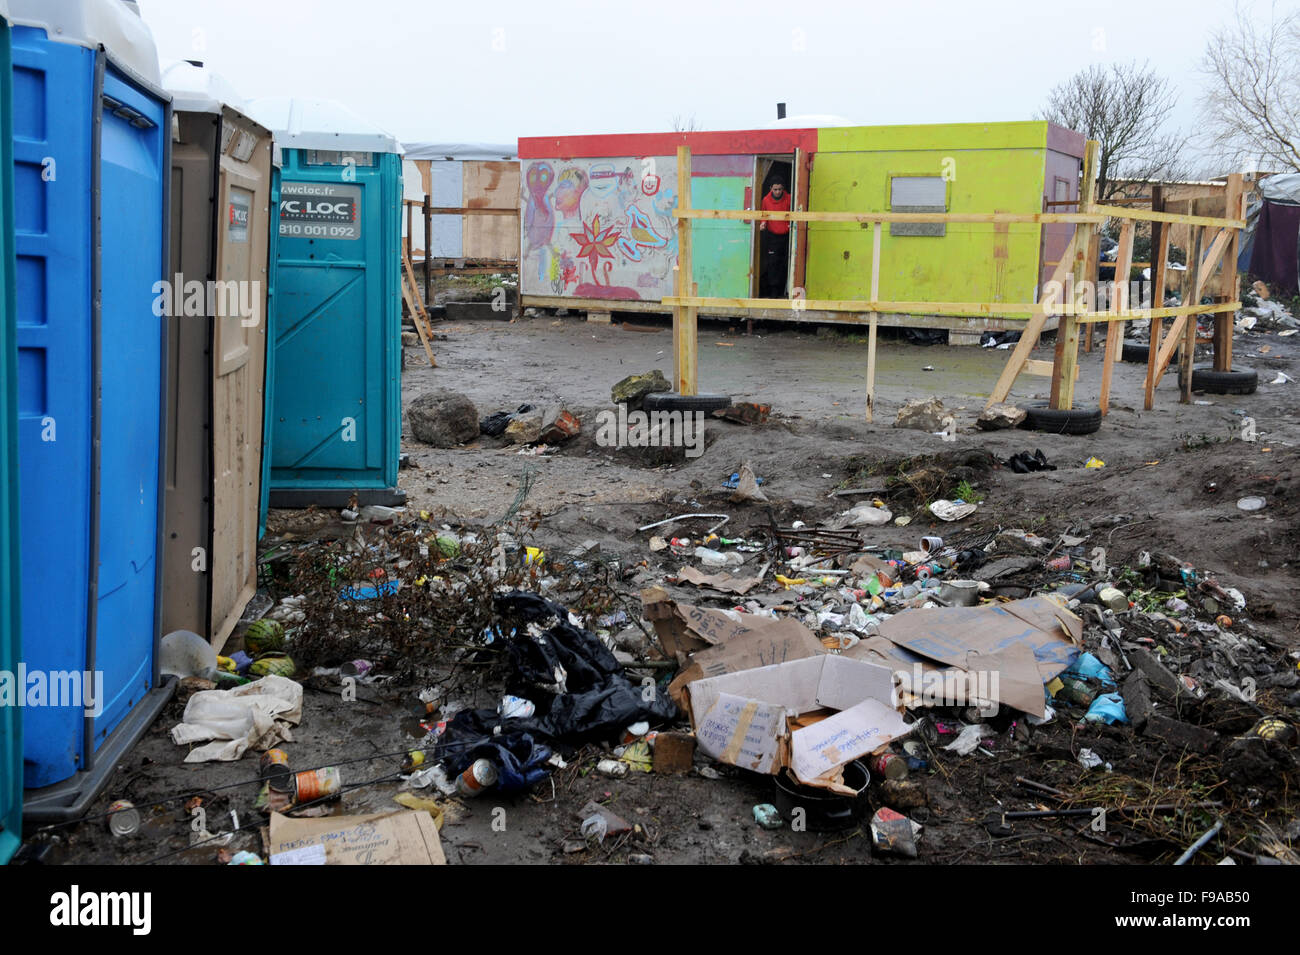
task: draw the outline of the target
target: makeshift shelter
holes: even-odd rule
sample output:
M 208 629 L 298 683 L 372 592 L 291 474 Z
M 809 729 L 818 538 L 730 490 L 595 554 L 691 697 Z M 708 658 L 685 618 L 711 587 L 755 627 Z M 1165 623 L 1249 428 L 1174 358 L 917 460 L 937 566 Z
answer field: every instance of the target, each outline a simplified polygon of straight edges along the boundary
M 774 179 L 781 178 L 792 192 L 794 212 L 920 212 L 1036 214 L 1077 201 L 1084 137 L 1046 122 L 919 126 L 795 128 L 714 132 L 521 138 L 521 288 L 524 305 L 631 311 L 665 311 L 661 299 L 673 294 L 673 268 L 677 254 L 676 147 L 691 149 L 691 206 L 696 209 L 753 210 Z M 897 325 L 925 324 L 960 331 L 1002 327 L 995 304 L 1035 301 L 1038 287 L 1069 241 L 1069 224 L 972 222 L 947 224 L 895 223 L 884 236 L 878 294 L 883 301 L 987 304 L 969 315 L 897 315 L 884 320 Z M 796 299 L 863 300 L 870 298 L 872 237 L 855 222 L 801 222 L 791 231 L 786 300 L 773 299 L 772 309 L 744 312 L 753 317 L 803 319 Z M 692 241 L 693 273 L 701 297 L 742 299 L 759 296 L 760 229 L 752 220 L 703 218 L 697 221 Z M 815 320 L 857 322 L 860 315 L 820 310 Z M 735 314 L 722 305 L 699 309 L 702 314 Z
M 439 269 L 486 267 L 512 268 L 517 264 L 519 227 L 518 223 L 519 165 L 515 144 L 417 142 L 403 144 L 403 177 L 406 212 L 403 217 L 403 234 L 407 237 L 413 262 L 428 258 L 432 266 Z M 425 198 L 428 202 L 428 229 L 425 233 Z
M 61 677 L 45 704 L 24 711 L 24 774 L 28 792 L 23 812 L 31 820 L 77 817 L 100 790 L 119 759 L 151 724 L 175 685 L 160 683 L 158 669 L 161 481 L 165 385 L 165 325 L 157 312 L 160 281 L 167 284 L 170 101 L 161 87 L 157 55 L 149 30 L 129 6 L 112 0 L 10 0 L 13 67 L 24 75 L 13 91 L 20 491 L 23 581 L 23 661 L 28 672 Z
M 197 64 L 181 60 L 163 70 L 163 82 L 173 97 L 171 268 L 178 307 L 170 310 L 166 480 L 164 495 L 164 568 L 163 633 L 181 629 L 199 633 L 220 650 L 256 589 L 256 548 L 262 467 L 267 339 L 266 305 L 271 197 L 272 145 L 270 132 L 249 118 L 242 99 L 223 78 Z M 203 291 L 203 313 L 190 314 L 191 292 Z
M 1270 176 L 1259 182 L 1260 204 L 1251 211 L 1251 220 L 1241 268 L 1258 278 L 1290 290 L 1300 291 L 1300 172 Z

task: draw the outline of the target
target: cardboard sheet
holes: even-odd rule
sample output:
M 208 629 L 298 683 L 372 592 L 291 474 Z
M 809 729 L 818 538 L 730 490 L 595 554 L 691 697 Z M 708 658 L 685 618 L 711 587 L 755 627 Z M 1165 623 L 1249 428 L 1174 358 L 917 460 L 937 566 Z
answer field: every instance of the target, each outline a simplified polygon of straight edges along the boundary
M 693 567 L 682 567 L 677 576 L 679 581 L 699 586 L 708 587 L 721 592 L 742 595 L 746 594 L 760 583 L 760 577 L 737 577 L 725 572 L 706 574 Z
M 317 818 L 293 818 L 272 812 L 270 824 L 270 864 L 275 865 L 446 865 L 435 821 L 426 811 L 404 811 L 358 816 L 329 816 Z
M 944 664 L 970 675 L 965 684 L 969 696 L 982 687 L 992 688 L 996 673 L 996 701 L 1040 717 L 1044 712 L 1042 685 L 1068 667 L 1078 653 L 1082 631 L 1082 619 L 1042 596 L 998 605 L 905 610 L 880 624 L 879 636 L 904 652 Z M 896 670 L 915 673 L 918 666 L 929 683 L 932 667 L 911 661 L 874 638 L 853 655 L 862 658 L 885 657 Z

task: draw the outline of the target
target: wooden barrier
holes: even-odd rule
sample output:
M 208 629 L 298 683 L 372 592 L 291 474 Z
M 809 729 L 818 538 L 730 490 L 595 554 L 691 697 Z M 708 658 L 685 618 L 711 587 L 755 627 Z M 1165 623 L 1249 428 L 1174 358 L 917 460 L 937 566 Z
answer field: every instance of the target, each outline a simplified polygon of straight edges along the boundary
M 945 213 L 835 212 L 693 209 L 684 193 L 676 210 L 679 250 L 674 286 L 676 294 L 661 301 L 673 310 L 675 386 L 681 395 L 697 393 L 696 327 L 699 309 L 769 311 L 775 303 L 770 299 L 699 297 L 692 273 L 691 238 L 693 221 L 712 219 L 858 223 L 873 229 L 870 300 L 790 300 L 792 312 L 833 312 L 869 326 L 866 419 L 873 419 L 876 394 L 876 330 L 880 314 L 929 314 L 1026 320 L 1021 336 L 987 403 L 1004 402 L 1017 376 L 1027 370 L 1028 356 L 1051 316 L 1059 319 L 1052 375 L 1051 407 L 1064 410 L 1073 406 L 1081 327 L 1107 323 L 1106 347 L 1100 407 L 1108 412 L 1113 364 L 1119 355 L 1124 321 L 1150 317 L 1152 333 L 1145 405 L 1150 409 L 1155 385 L 1166 369 L 1180 338 L 1184 339 L 1184 401 L 1188 401 L 1197 314 L 1216 314 L 1215 367 L 1231 367 L 1232 313 L 1239 309 L 1235 253 L 1239 231 L 1245 227 L 1241 176 L 1230 176 L 1224 217 L 1105 205 L 1104 212 L 1094 193 L 1099 143 L 1088 141 L 1077 213 Z M 891 222 L 930 223 L 1070 223 L 1076 232 L 1035 303 L 972 302 L 879 302 L 882 226 Z M 1154 295 L 1162 296 L 1167 267 L 1170 226 L 1184 226 L 1194 238 L 1180 306 L 1133 307 L 1126 296 L 1133 255 L 1134 229 L 1137 222 L 1150 222 L 1160 238 L 1153 246 Z M 1097 235 L 1102 223 L 1121 219 L 1121 234 L 1109 310 L 1096 310 Z M 691 181 L 691 151 L 683 145 L 677 155 L 678 182 Z M 1216 301 L 1202 306 L 1199 301 L 1223 261 Z M 1175 319 L 1166 339 L 1161 328 L 1165 317 Z M 1069 302 L 1054 296 L 1062 290 L 1069 291 Z M 1207 229 L 1214 233 L 1205 244 Z

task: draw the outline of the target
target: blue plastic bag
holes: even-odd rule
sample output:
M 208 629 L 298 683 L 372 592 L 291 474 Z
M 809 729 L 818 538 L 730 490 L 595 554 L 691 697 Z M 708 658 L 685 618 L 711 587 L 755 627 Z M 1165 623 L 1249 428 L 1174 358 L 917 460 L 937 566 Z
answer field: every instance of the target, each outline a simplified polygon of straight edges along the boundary
M 1096 697 L 1083 719 L 1088 722 L 1100 722 L 1108 724 L 1121 723 L 1128 724 L 1128 720 L 1124 701 L 1118 693 L 1109 693 Z

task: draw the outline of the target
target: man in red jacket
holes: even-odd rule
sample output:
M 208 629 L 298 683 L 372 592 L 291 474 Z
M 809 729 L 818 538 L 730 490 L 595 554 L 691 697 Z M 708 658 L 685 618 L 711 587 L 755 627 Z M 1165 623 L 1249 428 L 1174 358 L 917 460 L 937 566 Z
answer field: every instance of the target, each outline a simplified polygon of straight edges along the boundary
M 760 247 L 760 298 L 785 298 L 788 268 L 790 221 L 761 220 L 758 227 L 762 233 Z M 791 207 L 791 198 L 782 181 L 776 180 L 772 184 L 767 194 L 762 198 L 760 206 L 763 211 L 789 211 Z

